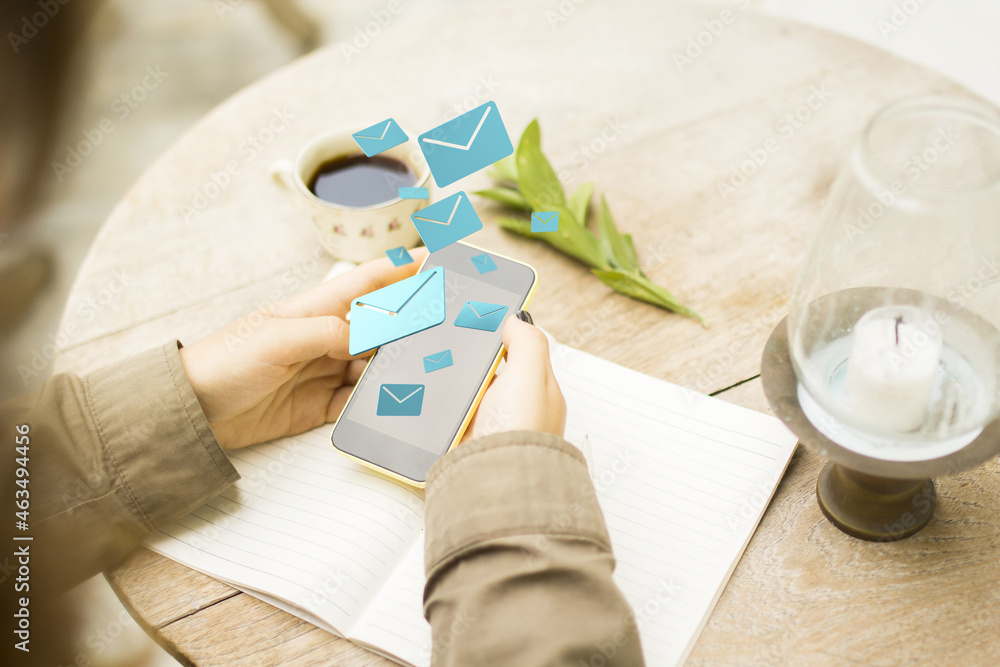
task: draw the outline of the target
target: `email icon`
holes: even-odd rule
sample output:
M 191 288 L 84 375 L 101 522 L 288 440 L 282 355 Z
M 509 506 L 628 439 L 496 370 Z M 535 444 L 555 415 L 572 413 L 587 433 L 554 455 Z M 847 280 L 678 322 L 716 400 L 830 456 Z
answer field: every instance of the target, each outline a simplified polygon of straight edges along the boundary
M 411 219 L 419 235 L 430 252 L 435 252 L 483 228 L 482 223 L 465 192 L 460 192 L 412 214 Z
M 398 196 L 402 199 L 428 199 L 428 191 L 426 187 L 398 187 Z
M 489 303 L 473 301 L 467 301 L 454 322 L 454 326 L 491 332 L 495 332 L 499 327 L 508 309 L 507 306 Z
M 496 104 L 491 101 L 418 136 L 418 142 L 437 185 L 444 187 L 513 153 L 513 148 Z
M 425 385 L 415 384 L 380 384 L 376 413 L 377 416 L 419 416 L 422 409 L 422 403 L 424 395 Z
M 349 351 L 353 356 L 443 323 L 445 315 L 444 268 L 436 267 L 431 271 L 421 273 L 355 299 L 352 303 L 350 313 Z
M 401 246 L 393 249 L 386 250 L 385 253 L 392 262 L 394 266 L 399 267 L 413 262 L 412 256 L 410 255 L 405 247 Z
M 425 373 L 429 373 L 438 370 L 444 369 L 453 365 L 453 359 L 451 349 L 423 357 L 423 362 Z
M 371 157 L 408 141 L 408 137 L 395 120 L 390 118 L 386 120 L 354 133 L 352 137 L 367 157 Z
M 536 233 L 553 232 L 558 231 L 559 216 L 559 212 L 533 212 L 531 218 L 531 232 Z
M 495 270 L 498 268 L 493 259 L 487 254 L 482 254 L 469 258 L 479 273 L 482 274 Z

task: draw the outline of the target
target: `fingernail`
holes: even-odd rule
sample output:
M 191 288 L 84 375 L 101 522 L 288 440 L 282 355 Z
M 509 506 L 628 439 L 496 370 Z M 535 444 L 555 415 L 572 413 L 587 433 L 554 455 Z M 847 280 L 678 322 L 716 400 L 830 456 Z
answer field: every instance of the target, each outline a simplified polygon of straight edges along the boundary
M 533 324 L 533 319 L 528 311 L 524 310 L 518 310 L 515 315 L 518 319 L 529 324 Z

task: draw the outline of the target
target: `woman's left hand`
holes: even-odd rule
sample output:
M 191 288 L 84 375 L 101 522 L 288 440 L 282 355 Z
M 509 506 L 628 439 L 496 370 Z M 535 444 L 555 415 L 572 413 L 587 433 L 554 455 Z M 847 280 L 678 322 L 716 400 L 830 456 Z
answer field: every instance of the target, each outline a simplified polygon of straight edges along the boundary
M 345 319 L 353 299 L 413 275 L 423 261 L 426 249 L 411 251 L 415 262 L 397 268 L 386 258 L 371 261 L 286 301 L 277 304 L 247 331 L 250 322 L 246 317 L 179 351 L 188 378 L 215 435 L 223 449 L 233 449 L 305 431 L 338 418 L 364 368 L 365 359 L 349 355 L 349 326 Z

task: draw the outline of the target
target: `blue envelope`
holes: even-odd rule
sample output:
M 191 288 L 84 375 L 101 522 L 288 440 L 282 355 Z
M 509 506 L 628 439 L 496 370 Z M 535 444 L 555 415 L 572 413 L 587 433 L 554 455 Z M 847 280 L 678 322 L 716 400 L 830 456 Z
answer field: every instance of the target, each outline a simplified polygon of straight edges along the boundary
M 407 141 L 408 137 L 395 120 L 391 118 L 354 133 L 352 137 L 367 157 L 371 157 Z
M 393 249 L 386 250 L 385 253 L 391 261 L 393 265 L 397 267 L 412 263 L 413 259 L 405 247 L 401 246 Z
M 400 187 L 398 190 L 398 196 L 402 199 L 428 199 L 428 191 L 426 187 Z
M 382 384 L 380 387 L 376 412 L 376 416 L 419 416 L 421 412 L 425 386 L 420 384 Z
M 454 326 L 491 332 L 495 332 L 500 325 L 508 308 L 502 305 L 475 301 L 467 301 L 454 322 Z
M 451 349 L 423 357 L 423 362 L 425 373 L 429 373 L 438 370 L 449 367 L 453 365 L 453 359 Z
M 531 218 L 531 233 L 550 232 L 558 231 L 559 216 L 559 212 L 533 212 Z
M 482 254 L 469 258 L 479 273 L 482 274 L 495 270 L 498 268 L 493 259 L 487 254 Z
M 430 252 L 435 252 L 483 228 L 483 225 L 465 192 L 459 192 L 412 214 L 411 219 L 422 240 Z
M 420 272 L 413 276 L 358 298 L 352 302 L 350 313 L 349 351 L 351 355 L 356 355 L 437 325 L 445 320 L 444 268 L 437 267 L 430 271 Z
M 437 185 L 444 187 L 513 153 L 513 148 L 496 104 L 491 101 L 418 136 L 418 142 Z

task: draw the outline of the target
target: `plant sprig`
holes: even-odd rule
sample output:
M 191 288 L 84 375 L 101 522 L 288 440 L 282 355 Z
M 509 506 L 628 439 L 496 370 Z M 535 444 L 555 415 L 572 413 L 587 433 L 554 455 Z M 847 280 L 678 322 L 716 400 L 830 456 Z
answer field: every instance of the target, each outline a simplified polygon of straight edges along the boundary
M 604 284 L 624 295 L 695 319 L 707 328 L 708 324 L 700 315 L 683 305 L 667 290 L 649 280 L 639 265 L 632 235 L 620 233 L 603 195 L 597 214 L 597 235 L 586 226 L 595 184 L 588 182 L 582 184 L 567 198 L 555 172 L 541 149 L 540 127 L 536 118 L 527 127 L 521 137 L 515 154 L 496 162 L 489 175 L 496 181 L 495 187 L 473 193 L 522 211 L 554 211 L 559 213 L 559 227 L 557 232 L 532 233 L 530 221 L 520 217 L 505 217 L 500 219 L 500 226 L 511 232 L 545 242 L 567 255 L 587 265 Z

